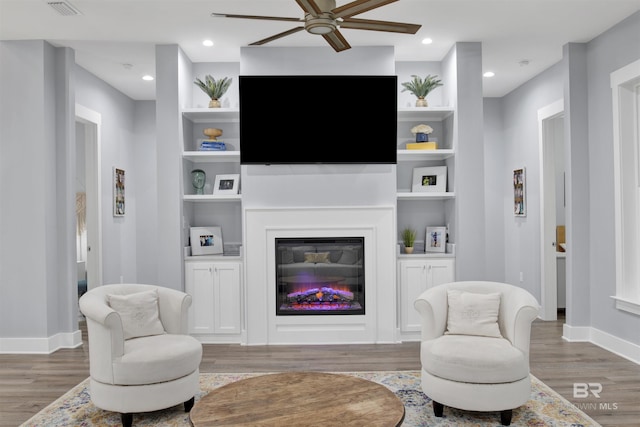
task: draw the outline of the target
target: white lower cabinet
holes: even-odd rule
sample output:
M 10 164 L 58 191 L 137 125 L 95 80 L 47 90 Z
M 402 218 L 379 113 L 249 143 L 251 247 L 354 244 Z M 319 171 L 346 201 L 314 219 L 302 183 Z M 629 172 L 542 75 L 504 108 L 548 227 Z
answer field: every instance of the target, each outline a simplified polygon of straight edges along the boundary
M 441 284 L 455 281 L 455 260 L 452 258 L 444 258 L 432 259 L 422 258 L 420 259 L 402 259 L 398 261 L 398 280 L 400 292 L 400 332 L 403 339 L 419 338 L 419 333 L 421 329 L 420 317 L 414 306 L 414 301 L 422 292 L 431 287 Z
M 239 342 L 242 325 L 241 294 L 242 283 L 241 274 L 241 262 L 227 261 L 185 261 L 185 291 L 191 295 L 193 301 L 189 311 L 189 333 L 197 337 L 203 342 Z

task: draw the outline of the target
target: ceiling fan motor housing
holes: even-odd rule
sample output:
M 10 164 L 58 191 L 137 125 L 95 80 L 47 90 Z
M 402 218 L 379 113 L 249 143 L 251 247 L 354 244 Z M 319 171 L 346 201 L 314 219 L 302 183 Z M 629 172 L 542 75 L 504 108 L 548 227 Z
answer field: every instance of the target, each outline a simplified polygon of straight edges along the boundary
M 309 14 L 305 14 L 305 30 L 312 34 L 327 34 L 335 31 L 337 27 L 336 20 L 332 18 L 331 14 L 325 12 L 315 17 Z

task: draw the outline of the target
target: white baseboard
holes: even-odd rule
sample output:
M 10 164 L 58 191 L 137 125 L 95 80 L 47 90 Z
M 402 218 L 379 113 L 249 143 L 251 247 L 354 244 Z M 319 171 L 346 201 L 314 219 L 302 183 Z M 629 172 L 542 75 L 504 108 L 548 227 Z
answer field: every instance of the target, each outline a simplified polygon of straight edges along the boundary
M 563 339 L 570 342 L 589 342 L 628 360 L 640 365 L 640 345 L 635 344 L 614 336 L 605 332 L 592 327 L 573 327 L 564 323 L 563 328 Z
M 0 338 L 0 354 L 50 354 L 59 349 L 66 348 L 76 348 L 82 345 L 82 334 L 80 330 L 68 333 L 61 333 L 45 338 Z

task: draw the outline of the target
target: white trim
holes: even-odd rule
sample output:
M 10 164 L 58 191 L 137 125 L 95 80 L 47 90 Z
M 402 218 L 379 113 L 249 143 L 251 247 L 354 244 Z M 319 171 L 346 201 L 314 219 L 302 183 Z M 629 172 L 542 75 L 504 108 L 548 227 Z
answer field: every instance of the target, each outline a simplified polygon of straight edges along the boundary
M 550 168 L 555 175 L 554 151 L 547 147 L 548 134 L 545 130 L 545 121 L 558 117 L 564 112 L 564 99 L 560 99 L 538 110 L 538 123 L 540 175 L 540 249 L 541 305 L 540 317 L 544 320 L 557 320 L 557 275 L 555 251 L 551 245 L 551 241 L 555 241 L 555 227 L 548 227 L 550 217 L 554 218 L 553 222 L 555 226 L 555 185 L 545 185 L 545 177 L 554 176 L 544 172 Z M 547 195 L 547 188 L 551 194 Z M 553 228 L 553 235 L 549 234 Z
M 630 361 L 640 365 L 640 345 L 632 343 L 595 328 L 591 327 L 572 327 L 566 324 L 563 327 L 563 339 L 570 342 L 589 342 Z
M 614 182 L 614 207 L 616 295 L 614 297 L 617 309 L 640 315 L 640 272 L 637 263 L 637 256 L 640 251 L 640 220 L 636 219 L 640 203 L 640 193 L 637 188 L 640 171 L 640 160 L 639 156 L 640 138 L 638 127 L 640 126 L 640 107 L 638 103 L 640 80 L 640 59 L 611 73 L 610 78 L 612 94 Z M 629 154 L 634 153 L 635 162 L 631 165 Z M 622 160 L 623 156 L 627 162 L 623 168 Z M 626 201 L 623 206 L 623 196 Z M 628 185 L 633 178 L 633 183 Z
M 82 334 L 80 330 L 68 333 L 61 333 L 45 338 L 0 338 L 0 354 L 50 354 L 62 348 L 76 348 L 82 345 Z
M 640 302 L 626 299 L 616 296 L 610 296 L 615 300 L 616 308 L 620 310 L 629 312 L 640 316 Z
M 103 282 L 102 237 L 102 226 L 101 167 L 101 114 L 79 104 L 75 104 L 75 112 L 76 120 L 85 125 L 85 135 L 87 170 L 94 171 L 95 175 L 94 179 L 92 183 L 87 182 L 87 188 L 91 184 L 94 202 L 87 198 L 87 213 L 96 219 L 95 224 L 87 222 L 87 226 L 91 226 L 95 227 L 92 234 L 95 236 L 95 241 L 86 243 L 94 248 L 93 253 L 87 255 L 87 261 L 89 261 L 89 256 L 93 257 L 93 264 L 95 267 L 88 271 L 88 290 Z

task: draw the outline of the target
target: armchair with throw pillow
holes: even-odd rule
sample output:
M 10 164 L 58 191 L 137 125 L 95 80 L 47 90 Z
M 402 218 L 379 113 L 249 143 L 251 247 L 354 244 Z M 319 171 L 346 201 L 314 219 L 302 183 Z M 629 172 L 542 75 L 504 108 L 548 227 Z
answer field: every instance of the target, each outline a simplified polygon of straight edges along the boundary
M 538 315 L 539 305 L 536 299 L 524 289 L 504 283 L 481 281 L 463 281 L 439 285 L 425 291 L 414 301 L 414 306 L 421 316 L 421 383 L 424 393 L 432 399 L 434 414 L 438 417 L 442 416 L 444 406 L 473 411 L 500 411 L 502 425 L 510 425 L 513 410 L 529 400 L 531 393 L 531 384 L 529 366 L 529 352 L 531 323 Z
M 148 412 L 167 408 L 184 403 L 185 411 L 189 411 L 199 390 L 199 367 L 202 357 L 202 343 L 187 334 L 187 313 L 192 301 L 190 295 L 166 287 L 138 284 L 115 284 L 99 286 L 85 293 L 80 300 L 80 310 L 86 316 L 89 344 L 90 370 L 90 394 L 92 402 L 99 408 L 120 413 L 123 426 L 132 426 L 133 413 Z

